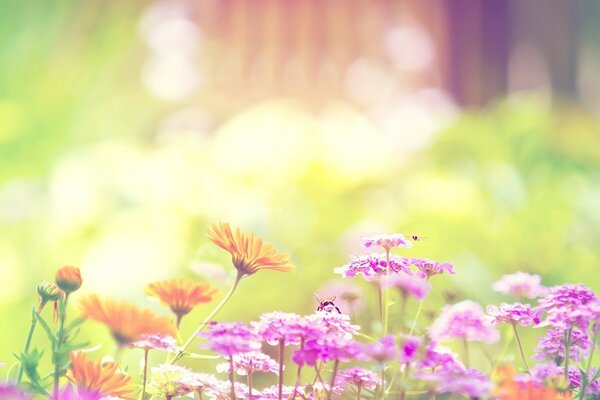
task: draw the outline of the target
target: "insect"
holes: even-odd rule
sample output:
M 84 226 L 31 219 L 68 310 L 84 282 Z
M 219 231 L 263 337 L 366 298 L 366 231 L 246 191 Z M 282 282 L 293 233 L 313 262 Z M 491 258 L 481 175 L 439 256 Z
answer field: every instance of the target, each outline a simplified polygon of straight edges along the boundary
M 336 296 L 331 297 L 323 299 L 319 298 L 319 296 L 315 294 L 315 298 L 319 304 L 317 308 L 317 311 L 324 311 L 330 313 L 334 312 L 334 310 L 338 312 L 336 313 L 343 314 L 340 310 L 334 303 Z
M 413 235 L 409 237 L 411 238 L 410 239 L 414 241 L 419 241 L 428 240 L 429 238 L 421 236 Z

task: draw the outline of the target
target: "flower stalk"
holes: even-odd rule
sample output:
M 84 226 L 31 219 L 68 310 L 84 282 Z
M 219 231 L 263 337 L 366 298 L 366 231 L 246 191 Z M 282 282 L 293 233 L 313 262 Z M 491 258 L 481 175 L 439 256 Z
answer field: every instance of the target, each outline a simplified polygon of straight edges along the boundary
M 522 359 L 525 367 L 528 374 L 530 373 L 530 371 L 524 352 L 521 340 L 518 331 L 516 324 L 517 323 L 511 323 L 513 330 L 520 353 Z

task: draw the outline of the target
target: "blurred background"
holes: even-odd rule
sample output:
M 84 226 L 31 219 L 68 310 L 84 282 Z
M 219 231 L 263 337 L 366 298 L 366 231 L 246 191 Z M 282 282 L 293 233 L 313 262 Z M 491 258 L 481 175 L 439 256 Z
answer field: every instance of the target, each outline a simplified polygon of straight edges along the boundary
M 77 295 L 94 291 L 166 312 L 146 299 L 142 288 L 152 280 L 175 277 L 207 280 L 224 289 L 234 273 L 226 254 L 205 239 L 207 224 L 222 220 L 256 233 L 291 255 L 298 271 L 291 275 L 265 271 L 246 279 L 219 318 L 248 320 L 272 309 L 305 313 L 316 307 L 312 293 L 329 294 L 334 267 L 347 263 L 349 254 L 361 254 L 360 237 L 371 233 L 396 232 L 429 237 L 404 254 L 454 262 L 458 275 L 436 279 L 428 308 L 437 310 L 447 291 L 485 303 L 503 300 L 489 288 L 502 274 L 522 270 L 541 274 L 545 283 L 584 282 L 596 290 L 600 239 L 600 2 L 593 0 L 398 1 L 388 0 L 304 0 L 22 1 L 0 0 L 0 282 L 0 320 L 4 373 L 22 347 L 37 284 L 63 265 L 80 266 L 85 284 Z M 93 344 L 102 343 L 98 356 L 115 350 L 106 330 L 88 322 L 83 333 Z M 184 321 L 183 333 L 189 333 L 211 306 L 202 306 Z M 371 310 L 375 300 L 369 287 L 357 281 L 366 294 L 360 300 Z M 136 361 L 142 354 L 125 355 Z

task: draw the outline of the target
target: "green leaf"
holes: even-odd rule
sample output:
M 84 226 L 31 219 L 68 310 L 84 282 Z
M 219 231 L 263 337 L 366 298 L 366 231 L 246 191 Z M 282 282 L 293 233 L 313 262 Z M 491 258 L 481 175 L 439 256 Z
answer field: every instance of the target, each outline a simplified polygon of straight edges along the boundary
M 47 335 L 52 344 L 52 347 L 54 347 L 56 340 L 55 336 L 50 327 L 44 319 L 39 313 L 35 312 L 35 315 L 38 321 Z

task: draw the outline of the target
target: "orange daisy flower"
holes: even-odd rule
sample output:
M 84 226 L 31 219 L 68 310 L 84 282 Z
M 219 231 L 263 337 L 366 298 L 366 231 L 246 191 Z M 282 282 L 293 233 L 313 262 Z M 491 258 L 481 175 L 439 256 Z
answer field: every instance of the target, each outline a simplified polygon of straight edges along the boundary
M 210 226 L 207 232 L 208 238 L 217 245 L 231 254 L 233 263 L 240 277 L 246 275 L 251 275 L 262 269 L 267 269 L 285 272 L 293 271 L 294 267 L 291 264 L 288 256 L 278 252 L 271 244 L 265 243 L 261 239 L 254 236 L 254 234 L 246 234 L 242 232 L 237 227 L 233 233 L 228 223 L 218 223 Z
M 190 312 L 197 304 L 212 302 L 218 293 L 218 289 L 211 289 L 209 283 L 196 283 L 188 280 L 178 279 L 159 281 L 150 284 L 145 288 L 145 292 L 150 296 L 158 299 L 164 304 L 170 307 L 177 317 L 177 326 L 179 326 L 182 317 Z
M 107 363 L 102 365 L 100 360 L 94 361 L 88 359 L 83 352 L 70 353 L 71 367 L 71 373 L 67 374 L 67 378 L 79 388 L 105 396 L 113 396 L 125 399 L 135 399 L 132 394 L 135 388 L 131 377 L 119 371 L 117 363 Z
M 110 299 L 103 299 L 94 293 L 81 299 L 80 304 L 83 317 L 97 321 L 106 325 L 117 342 L 122 345 L 139 340 L 143 334 L 167 334 L 175 337 L 178 332 L 169 317 L 157 315 L 150 310 L 140 308 L 132 304 L 125 302 L 121 302 Z

